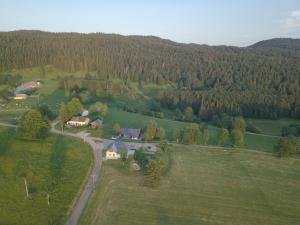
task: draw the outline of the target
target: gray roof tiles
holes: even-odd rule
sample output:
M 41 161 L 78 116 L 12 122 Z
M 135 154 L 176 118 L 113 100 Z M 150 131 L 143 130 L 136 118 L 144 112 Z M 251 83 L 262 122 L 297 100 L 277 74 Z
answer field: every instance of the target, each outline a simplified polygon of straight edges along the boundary
M 141 134 L 141 129 L 137 129 L 125 128 L 121 128 L 120 133 L 121 136 L 132 138 L 139 138 Z

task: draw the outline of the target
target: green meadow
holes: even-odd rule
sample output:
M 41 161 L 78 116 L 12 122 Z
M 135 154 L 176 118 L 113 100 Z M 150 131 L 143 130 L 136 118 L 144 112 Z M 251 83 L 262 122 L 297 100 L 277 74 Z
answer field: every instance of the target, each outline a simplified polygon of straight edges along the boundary
M 120 162 L 105 162 L 99 183 L 81 219 L 80 224 L 99 225 L 164 225 L 168 224 L 185 225 L 211 224 L 238 225 L 242 224 L 249 225 L 261 224 L 280 225 L 292 225 L 299 224 L 300 218 L 300 161 L 294 160 L 282 160 L 274 157 L 270 154 L 262 154 L 246 151 L 214 149 L 208 149 L 204 147 L 176 145 L 172 148 L 170 169 L 167 174 L 163 176 L 159 187 L 153 189 L 142 186 L 142 176 L 137 172 L 129 174 L 124 171 Z
M 66 144 L 64 147 L 65 155 L 65 159 L 62 171 L 61 180 L 52 190 L 45 189 L 47 180 L 50 175 L 50 164 L 53 144 L 56 140 L 58 136 L 51 136 L 42 142 L 37 142 L 25 141 L 14 139 L 11 144 L 10 148 L 5 154 L 0 156 L 0 211 L 1 225 L 15 224 L 22 225 L 64 224 L 70 209 L 73 207 L 74 200 L 79 193 L 88 174 L 91 163 L 91 156 L 89 147 L 77 139 L 63 138 Z M 27 179 L 29 190 L 29 198 L 26 197 L 25 187 L 23 179 L 15 174 L 19 160 L 26 160 L 28 164 L 28 172 Z M 48 206 L 46 193 L 50 194 L 50 205 Z
M 262 131 L 263 134 L 273 135 L 275 136 L 279 136 L 281 135 L 281 131 L 283 127 L 288 126 L 293 123 L 300 124 L 300 120 L 299 120 L 287 118 L 283 119 L 272 120 L 254 119 L 248 119 L 246 120 L 251 122 Z

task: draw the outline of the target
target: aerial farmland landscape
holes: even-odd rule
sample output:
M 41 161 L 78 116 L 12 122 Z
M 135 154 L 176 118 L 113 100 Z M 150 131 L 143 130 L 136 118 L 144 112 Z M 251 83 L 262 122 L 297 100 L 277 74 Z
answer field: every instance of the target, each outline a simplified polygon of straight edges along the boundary
M 22 6 L 17 0 L 0 2 L 0 225 L 232 225 L 300 225 L 300 4 L 299 0 L 253 1 L 222 0 L 208 1 L 159 1 L 143 2 L 134 0 L 118 1 L 56 1 L 46 2 L 31 0 Z

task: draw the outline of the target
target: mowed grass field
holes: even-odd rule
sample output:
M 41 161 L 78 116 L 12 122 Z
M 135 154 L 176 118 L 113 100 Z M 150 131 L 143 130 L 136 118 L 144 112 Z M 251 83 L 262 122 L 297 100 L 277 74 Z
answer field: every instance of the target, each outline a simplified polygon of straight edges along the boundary
M 289 125 L 294 123 L 296 124 L 300 124 L 300 120 L 286 118 L 284 119 L 273 120 L 255 119 L 246 119 L 251 122 L 262 131 L 263 134 L 273 135 L 276 136 L 280 136 L 281 134 L 282 128 Z
M 64 224 L 67 216 L 68 211 L 72 206 L 74 199 L 78 194 L 88 174 L 91 162 L 91 156 L 89 147 L 85 144 L 78 140 L 69 138 L 64 138 L 66 145 L 66 155 L 61 180 L 53 191 L 49 191 L 50 197 L 50 206 L 47 205 L 47 200 L 45 188 L 46 184 L 46 178 L 50 176 L 50 161 L 53 144 L 58 136 L 50 136 L 44 143 L 16 140 L 12 143 L 11 148 L 6 154 L 0 157 L 0 225 L 10 225 L 17 224 L 19 225 Z M 29 170 L 27 179 L 30 192 L 30 197 L 26 198 L 24 182 L 21 177 L 16 176 L 15 169 L 18 161 L 25 158 L 29 165 Z
M 80 221 L 81 225 L 151 225 L 204 225 L 208 224 L 221 225 L 267 225 L 293 225 L 300 224 L 300 161 L 294 160 L 282 160 L 274 157 L 269 154 L 261 154 L 243 151 L 225 151 L 221 149 L 207 149 L 195 146 L 175 146 L 171 155 L 171 166 L 169 171 L 162 179 L 161 185 L 157 188 L 152 189 L 142 186 L 142 176 L 137 173 L 127 174 L 123 172 L 117 162 L 105 161 L 100 181 Z

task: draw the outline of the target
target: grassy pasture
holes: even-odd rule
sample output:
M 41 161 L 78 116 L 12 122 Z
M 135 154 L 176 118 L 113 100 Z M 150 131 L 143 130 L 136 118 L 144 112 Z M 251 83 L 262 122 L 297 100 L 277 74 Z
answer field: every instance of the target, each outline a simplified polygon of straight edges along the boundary
M 46 178 L 50 172 L 50 164 L 51 148 L 57 136 L 51 136 L 44 142 L 35 142 L 16 140 L 12 143 L 11 149 L 4 155 L 0 157 L 0 224 L 6 225 L 8 224 L 29 225 L 52 224 L 64 224 L 68 212 L 76 195 L 77 195 L 82 184 L 86 177 L 90 167 L 91 159 L 90 151 L 87 145 L 76 139 L 64 138 L 66 144 L 66 158 L 63 170 L 62 180 L 50 195 L 50 206 L 48 206 L 44 187 Z M 21 159 L 25 159 L 29 164 L 29 174 L 27 180 L 31 191 L 30 198 L 26 198 L 24 182 L 21 178 L 16 176 L 14 171 L 17 163 Z
M 262 131 L 263 134 L 265 134 L 279 136 L 281 135 L 282 128 L 289 125 L 293 123 L 300 124 L 300 120 L 286 118 L 284 119 L 272 120 L 254 119 L 246 119 L 251 122 Z
M 262 135 L 250 134 L 247 133 L 245 136 L 246 142 L 245 148 L 246 146 L 246 148 L 258 150 L 268 152 L 273 152 L 274 148 L 277 144 L 279 140 L 279 137 L 263 136 Z
M 185 225 L 211 224 L 252 225 L 264 224 L 273 225 L 292 225 L 299 224 L 300 218 L 300 161 L 292 160 L 281 160 L 267 154 L 260 154 L 242 151 L 225 151 L 218 149 L 207 149 L 195 146 L 183 146 L 179 145 L 173 148 L 171 169 L 162 179 L 161 185 L 157 188 L 151 189 L 141 186 L 142 178 L 138 173 L 127 174 L 122 171 L 120 163 L 107 161 L 104 166 L 100 181 L 81 219 L 80 224 L 99 225 L 164 225 L 168 224 Z

